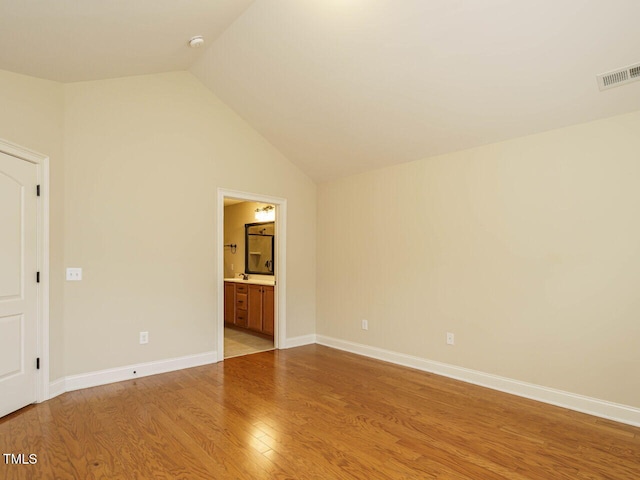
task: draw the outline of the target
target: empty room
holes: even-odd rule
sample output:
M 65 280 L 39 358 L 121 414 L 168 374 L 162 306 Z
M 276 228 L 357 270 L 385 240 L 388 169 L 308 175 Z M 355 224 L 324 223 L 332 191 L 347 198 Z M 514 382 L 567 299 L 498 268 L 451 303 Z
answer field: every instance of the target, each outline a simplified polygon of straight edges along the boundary
M 265 479 L 634 480 L 640 478 L 640 57 L 640 2 L 461 0 L 222 0 L 50 1 L 0 0 L 0 479 Z

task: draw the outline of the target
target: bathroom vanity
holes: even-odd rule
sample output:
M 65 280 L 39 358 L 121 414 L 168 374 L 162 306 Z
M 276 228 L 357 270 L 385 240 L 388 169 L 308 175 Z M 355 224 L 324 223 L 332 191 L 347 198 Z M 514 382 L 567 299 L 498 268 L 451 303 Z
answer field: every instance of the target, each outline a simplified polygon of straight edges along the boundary
M 225 325 L 243 329 L 273 338 L 274 332 L 274 289 L 273 282 L 254 280 L 233 279 L 224 279 L 224 303 Z

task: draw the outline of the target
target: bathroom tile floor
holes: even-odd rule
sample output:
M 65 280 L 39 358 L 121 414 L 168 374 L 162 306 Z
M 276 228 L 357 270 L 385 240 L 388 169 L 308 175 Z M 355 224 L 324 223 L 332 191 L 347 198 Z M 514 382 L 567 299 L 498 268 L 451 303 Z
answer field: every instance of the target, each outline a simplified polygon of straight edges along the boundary
M 225 327 L 224 332 L 224 358 L 229 358 L 256 353 L 274 349 L 274 341 L 232 328 Z

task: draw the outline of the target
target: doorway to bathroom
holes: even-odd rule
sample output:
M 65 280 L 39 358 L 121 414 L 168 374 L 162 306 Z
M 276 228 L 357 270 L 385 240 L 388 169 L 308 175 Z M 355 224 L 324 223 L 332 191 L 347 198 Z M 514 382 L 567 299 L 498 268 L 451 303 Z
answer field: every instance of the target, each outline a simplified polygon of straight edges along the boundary
M 217 342 L 218 360 L 280 348 L 284 344 L 286 292 L 286 237 L 286 199 L 230 190 L 218 189 L 218 295 Z

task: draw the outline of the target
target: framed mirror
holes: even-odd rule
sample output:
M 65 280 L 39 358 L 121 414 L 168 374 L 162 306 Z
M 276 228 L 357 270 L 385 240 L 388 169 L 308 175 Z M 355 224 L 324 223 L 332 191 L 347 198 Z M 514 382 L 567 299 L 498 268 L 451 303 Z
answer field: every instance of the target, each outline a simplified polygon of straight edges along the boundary
M 275 222 L 261 222 L 245 224 L 245 273 L 250 274 L 274 275 L 274 244 Z

